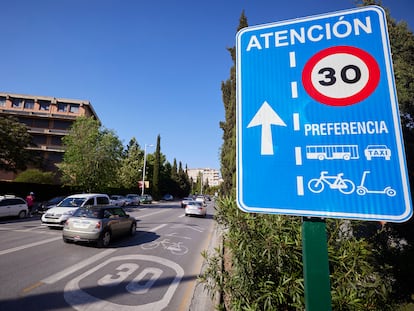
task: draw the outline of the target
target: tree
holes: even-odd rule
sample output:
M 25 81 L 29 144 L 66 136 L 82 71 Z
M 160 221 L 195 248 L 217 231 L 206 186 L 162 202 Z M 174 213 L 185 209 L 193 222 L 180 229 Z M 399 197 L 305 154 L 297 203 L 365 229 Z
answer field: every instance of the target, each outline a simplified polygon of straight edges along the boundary
M 235 47 L 227 48 L 233 61 L 233 65 L 230 70 L 230 78 L 221 84 L 222 95 L 225 111 L 225 121 L 220 123 L 220 127 L 223 131 L 223 143 L 221 149 L 221 170 L 223 181 L 221 188 L 222 195 L 228 195 L 235 194 L 236 176 L 236 126 L 235 128 L 236 120 L 236 70 L 235 66 L 236 58 L 236 54 Z M 239 25 L 238 30 L 248 26 L 246 17 L 243 11 L 239 20 Z
M 30 152 L 26 148 L 30 145 L 32 138 L 26 126 L 13 117 L 6 117 L 0 116 L 0 170 L 11 171 L 15 172 L 20 169 L 25 169 L 29 161 L 30 163 Z
M 62 173 L 62 181 L 68 185 L 81 186 L 86 192 L 97 191 L 103 191 L 110 186 L 115 185 L 117 174 L 119 170 L 123 147 L 121 142 L 114 132 L 101 127 L 99 121 L 92 118 L 84 117 L 79 117 L 73 124 L 68 135 L 62 139 L 64 145 L 66 149 L 64 156 L 63 161 L 58 167 Z
M 155 155 L 153 170 L 152 183 L 152 194 L 156 200 L 161 198 L 160 189 L 160 170 L 161 162 L 160 141 L 160 135 L 157 136 L 157 141 Z
M 132 189 L 138 186 L 139 181 L 142 180 L 143 159 L 144 153 L 141 149 L 137 141 L 134 136 L 130 141 L 122 158 L 121 163 L 119 174 L 119 179 L 122 186 L 128 189 Z
M 18 174 L 14 181 L 17 182 L 35 183 L 40 184 L 53 184 L 54 182 L 54 175 L 56 175 L 52 172 L 43 172 L 38 169 L 28 169 Z

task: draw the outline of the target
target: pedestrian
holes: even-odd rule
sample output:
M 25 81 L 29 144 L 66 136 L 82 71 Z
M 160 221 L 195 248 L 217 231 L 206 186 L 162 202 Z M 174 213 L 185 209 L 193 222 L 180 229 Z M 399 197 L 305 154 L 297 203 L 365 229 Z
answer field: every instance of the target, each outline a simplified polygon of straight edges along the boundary
M 28 196 L 26 198 L 27 205 L 28 207 L 28 211 L 29 217 L 32 217 L 32 211 L 34 204 L 35 196 L 34 198 L 34 193 L 32 192 L 30 192 Z

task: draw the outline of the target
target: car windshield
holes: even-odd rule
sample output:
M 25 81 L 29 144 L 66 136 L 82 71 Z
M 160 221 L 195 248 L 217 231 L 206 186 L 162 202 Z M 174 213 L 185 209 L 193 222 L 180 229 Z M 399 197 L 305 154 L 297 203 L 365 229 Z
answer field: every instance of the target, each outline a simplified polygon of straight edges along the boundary
M 56 206 L 63 207 L 80 207 L 82 204 L 86 199 L 87 198 L 67 198 L 65 199 Z
M 101 215 L 102 214 L 100 209 L 92 208 L 82 207 L 78 209 L 77 209 L 73 215 L 71 216 L 74 217 L 79 217 L 96 218 L 102 218 Z

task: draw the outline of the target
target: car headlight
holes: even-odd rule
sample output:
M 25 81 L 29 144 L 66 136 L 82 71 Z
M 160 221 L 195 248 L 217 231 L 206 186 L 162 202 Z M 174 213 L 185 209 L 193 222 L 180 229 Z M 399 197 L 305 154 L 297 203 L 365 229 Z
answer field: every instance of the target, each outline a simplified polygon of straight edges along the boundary
M 62 214 L 64 215 L 73 215 L 74 211 L 67 211 Z

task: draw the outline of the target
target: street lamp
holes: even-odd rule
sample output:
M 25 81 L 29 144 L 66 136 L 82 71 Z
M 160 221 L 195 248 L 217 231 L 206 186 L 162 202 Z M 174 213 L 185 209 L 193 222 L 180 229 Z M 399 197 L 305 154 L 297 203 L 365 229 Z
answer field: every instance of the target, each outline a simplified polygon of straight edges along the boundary
M 141 195 L 143 196 L 144 195 L 145 183 L 145 177 L 146 165 L 146 161 L 147 147 L 152 147 L 155 145 L 149 144 L 150 145 L 145 144 L 144 149 L 144 163 L 143 168 L 142 185 L 142 191 Z

